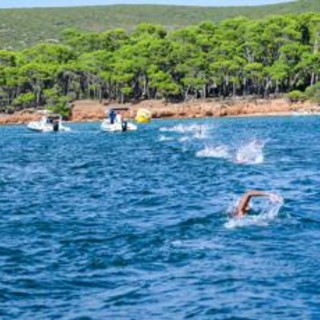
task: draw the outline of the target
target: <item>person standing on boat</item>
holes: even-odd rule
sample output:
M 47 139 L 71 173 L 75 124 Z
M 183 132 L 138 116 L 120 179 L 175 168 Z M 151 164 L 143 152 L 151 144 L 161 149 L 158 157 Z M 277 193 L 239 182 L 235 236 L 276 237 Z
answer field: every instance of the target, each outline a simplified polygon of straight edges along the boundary
M 60 123 L 59 119 L 54 119 L 52 123 L 53 127 L 53 131 L 55 132 L 59 131 L 60 127 Z
M 123 117 L 121 113 L 122 112 L 117 112 L 115 123 L 121 125 L 122 132 L 123 132 L 127 131 L 128 127 L 128 121 L 125 119 Z
M 117 112 L 116 114 L 115 123 L 120 124 L 122 124 L 122 116 L 120 112 Z
M 110 124 L 114 124 L 117 116 L 116 112 L 112 109 L 111 110 L 109 113 Z
M 128 127 L 128 121 L 125 119 L 123 119 L 121 124 L 122 128 L 123 133 L 124 132 L 127 131 Z

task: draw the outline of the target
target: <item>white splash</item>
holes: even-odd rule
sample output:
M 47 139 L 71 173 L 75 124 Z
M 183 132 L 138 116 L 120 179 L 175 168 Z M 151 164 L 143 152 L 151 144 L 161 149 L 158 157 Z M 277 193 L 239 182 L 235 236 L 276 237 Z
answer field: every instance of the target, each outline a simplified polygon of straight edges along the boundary
M 267 202 L 265 208 L 263 208 L 259 214 L 253 216 L 247 215 L 243 217 L 233 217 L 228 220 L 224 225 L 226 229 L 232 229 L 241 227 L 254 226 L 269 226 L 270 222 L 276 219 L 282 206 L 284 202 L 282 197 L 278 196 L 275 200 L 272 199 Z
M 174 139 L 172 137 L 164 136 L 166 135 L 162 135 L 159 137 L 159 141 L 162 142 L 168 141 L 172 141 Z
M 208 130 L 208 126 L 204 125 L 195 124 L 189 125 L 184 125 L 180 124 L 172 127 L 163 127 L 158 130 L 161 132 L 167 132 L 186 133 L 190 133 L 195 135 L 202 136 L 202 134 Z
M 199 140 L 203 139 L 207 139 L 208 138 L 208 134 L 209 128 L 208 126 L 202 125 L 201 127 L 200 125 L 199 131 L 198 129 L 195 133 L 194 131 L 193 138 L 195 139 L 199 139 Z
M 224 246 L 211 242 L 213 241 L 197 240 L 174 240 L 176 241 L 172 241 L 171 244 L 174 247 L 184 249 L 193 249 L 197 250 L 208 249 L 216 250 L 217 249 L 222 249 L 223 247 Z
M 193 140 L 193 137 L 191 136 L 184 136 L 178 139 L 178 140 L 180 143 L 189 142 Z
M 229 148 L 226 146 L 222 145 L 215 147 L 207 146 L 203 149 L 197 152 L 196 155 L 197 157 L 218 158 L 228 158 L 229 156 Z
M 245 164 L 260 164 L 264 162 L 264 158 L 263 149 L 265 145 L 265 143 L 261 141 L 255 140 L 254 140 L 244 145 L 239 148 L 236 154 L 234 162 L 236 163 Z

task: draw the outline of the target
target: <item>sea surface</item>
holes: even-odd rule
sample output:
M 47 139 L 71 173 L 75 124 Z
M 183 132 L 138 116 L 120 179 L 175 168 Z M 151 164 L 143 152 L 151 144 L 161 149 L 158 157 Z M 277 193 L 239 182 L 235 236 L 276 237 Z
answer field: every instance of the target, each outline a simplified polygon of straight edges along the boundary
M 0 132 L 0 319 L 231 319 L 320 319 L 320 143 L 320 117 L 275 117 L 155 121 L 148 125 L 140 125 L 139 131 L 114 134 L 103 133 L 99 129 L 99 123 L 71 124 L 72 132 L 38 134 L 27 130 L 25 126 L 1 126 Z M 272 203 L 266 197 L 252 203 L 252 214 L 240 220 L 229 215 L 243 193 L 252 189 L 272 191 L 284 199 L 279 203 Z

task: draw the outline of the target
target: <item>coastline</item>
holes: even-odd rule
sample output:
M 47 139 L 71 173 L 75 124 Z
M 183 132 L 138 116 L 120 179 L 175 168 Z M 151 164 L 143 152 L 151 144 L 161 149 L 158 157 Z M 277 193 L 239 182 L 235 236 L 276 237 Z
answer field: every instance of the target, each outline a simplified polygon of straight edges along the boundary
M 286 99 L 272 99 L 268 100 L 260 99 L 248 99 L 246 100 L 235 100 L 221 101 L 211 100 L 176 103 L 167 103 L 161 100 L 148 100 L 137 103 L 129 103 L 122 105 L 115 103 L 101 103 L 97 101 L 89 100 L 81 100 L 73 102 L 71 116 L 69 122 L 88 122 L 99 121 L 105 118 L 106 108 L 117 107 L 126 107 L 128 109 L 123 116 L 133 119 L 138 109 L 142 108 L 146 108 L 150 110 L 154 119 L 183 119 L 202 118 L 241 117 L 281 116 L 309 115 L 320 114 L 320 107 L 308 101 L 301 103 L 291 103 Z M 25 124 L 31 121 L 38 121 L 42 116 L 34 110 L 27 109 L 10 115 L 6 114 L 0 114 L 0 125 L 15 124 Z

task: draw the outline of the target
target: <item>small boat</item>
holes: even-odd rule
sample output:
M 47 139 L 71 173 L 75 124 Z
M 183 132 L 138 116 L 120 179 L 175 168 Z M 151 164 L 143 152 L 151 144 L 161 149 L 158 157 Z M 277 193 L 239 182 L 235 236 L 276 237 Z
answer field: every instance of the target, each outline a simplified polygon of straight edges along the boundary
M 135 131 L 139 128 L 136 125 L 130 122 L 126 122 L 124 121 L 120 122 L 116 122 L 112 124 L 109 119 L 105 119 L 102 123 L 101 126 L 101 130 L 107 132 L 120 132 L 131 131 Z
M 138 129 L 137 125 L 136 125 L 131 122 L 123 120 L 122 112 L 127 111 L 128 111 L 128 108 L 111 108 L 107 110 L 106 109 L 107 117 L 102 123 L 101 126 L 101 130 L 105 132 L 118 132 L 135 131 Z
M 59 115 L 51 115 L 49 116 L 43 116 L 40 121 L 33 121 L 28 124 L 27 127 L 30 130 L 38 132 L 64 132 L 71 131 L 70 127 L 65 127 L 62 123 L 62 117 Z

